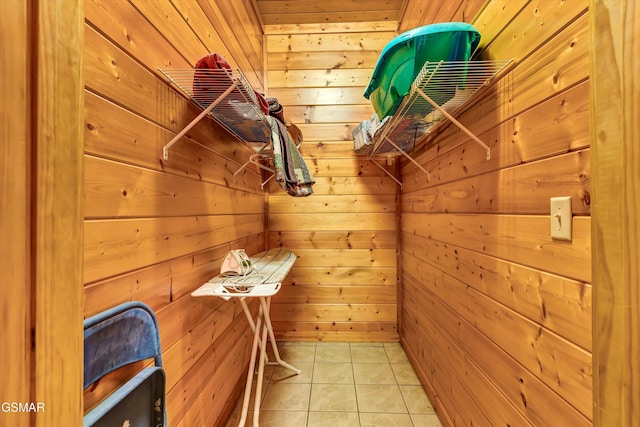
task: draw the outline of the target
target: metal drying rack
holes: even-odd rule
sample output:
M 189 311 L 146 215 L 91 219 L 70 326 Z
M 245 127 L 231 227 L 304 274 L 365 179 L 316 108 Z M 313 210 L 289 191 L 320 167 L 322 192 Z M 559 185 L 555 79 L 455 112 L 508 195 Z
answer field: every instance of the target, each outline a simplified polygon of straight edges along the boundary
M 163 158 L 167 161 L 170 148 L 204 117 L 208 115 L 225 128 L 229 132 L 256 152 L 234 173 L 234 177 L 250 163 L 270 172 L 275 172 L 258 161 L 269 159 L 271 155 L 270 147 L 271 129 L 265 115 L 261 109 L 255 92 L 243 74 L 239 69 L 194 69 L 190 68 L 180 69 L 162 69 L 157 69 L 174 85 L 179 89 L 203 111 L 163 147 Z
M 430 174 L 406 152 L 414 143 L 416 139 L 431 133 L 445 118 L 456 125 L 472 139 L 484 148 L 487 160 L 490 160 L 490 147 L 481 140 L 454 117 L 459 110 L 480 94 L 482 89 L 488 86 L 494 78 L 504 70 L 513 60 L 503 60 L 426 62 L 412 84 L 409 94 L 403 100 L 392 117 L 376 132 L 369 158 L 400 185 L 399 181 L 371 157 L 383 153 L 392 153 L 404 155 L 430 178 Z

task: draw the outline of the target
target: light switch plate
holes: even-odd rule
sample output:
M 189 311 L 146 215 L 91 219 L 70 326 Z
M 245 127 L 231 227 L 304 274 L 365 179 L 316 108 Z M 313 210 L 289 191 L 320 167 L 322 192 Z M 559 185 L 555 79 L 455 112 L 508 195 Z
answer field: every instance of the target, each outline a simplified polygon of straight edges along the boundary
M 572 241 L 572 220 L 571 197 L 567 196 L 568 197 L 554 197 L 550 199 L 550 214 L 551 235 L 552 239 L 566 241 Z

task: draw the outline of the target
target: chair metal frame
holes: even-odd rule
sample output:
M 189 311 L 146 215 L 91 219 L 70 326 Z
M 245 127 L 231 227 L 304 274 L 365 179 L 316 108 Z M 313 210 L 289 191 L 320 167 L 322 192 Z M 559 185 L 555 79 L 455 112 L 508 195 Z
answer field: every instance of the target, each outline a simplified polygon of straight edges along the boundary
M 162 363 L 160 340 L 157 320 L 152 310 L 144 303 L 135 301 L 121 304 L 84 320 L 84 377 L 83 388 L 87 388 L 105 375 L 128 364 L 153 358 L 155 366 L 147 366 L 84 415 L 84 427 L 100 426 L 101 420 L 123 416 L 122 424 L 140 414 L 130 411 L 131 406 L 126 399 L 139 399 L 149 393 L 148 388 L 151 387 L 151 402 L 143 402 L 142 408 L 138 408 L 140 402 L 136 400 L 135 407 L 142 410 L 149 410 L 149 413 L 139 416 L 144 419 L 149 419 L 149 427 L 166 427 L 166 381 Z M 141 425 L 134 422 L 132 426 Z

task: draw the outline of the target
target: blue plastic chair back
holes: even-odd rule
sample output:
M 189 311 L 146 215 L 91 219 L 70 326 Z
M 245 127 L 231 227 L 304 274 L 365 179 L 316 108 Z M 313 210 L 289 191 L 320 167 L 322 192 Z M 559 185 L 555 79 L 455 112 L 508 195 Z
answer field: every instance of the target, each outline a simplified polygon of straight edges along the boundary
M 84 416 L 84 426 L 130 425 L 132 427 L 162 426 L 166 424 L 165 409 L 165 378 L 162 364 L 159 331 L 156 318 L 152 310 L 142 302 L 127 302 L 84 320 L 84 389 L 103 376 L 123 366 L 136 362 L 153 358 L 155 366 L 144 368 Z

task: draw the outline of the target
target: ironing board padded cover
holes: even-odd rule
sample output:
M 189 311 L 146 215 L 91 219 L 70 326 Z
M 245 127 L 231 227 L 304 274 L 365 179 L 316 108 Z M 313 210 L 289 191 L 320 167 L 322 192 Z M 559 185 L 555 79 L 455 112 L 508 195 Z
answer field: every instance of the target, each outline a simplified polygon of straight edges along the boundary
M 156 366 L 162 366 L 160 342 L 156 318 L 150 308 L 141 302 L 132 302 L 118 306 L 87 319 L 84 323 L 84 389 L 104 375 L 120 367 L 137 361 L 154 358 Z
M 480 35 L 472 25 L 460 22 L 449 22 L 429 25 L 412 29 L 397 36 L 386 45 L 378 59 L 369 84 L 364 93 L 365 98 L 370 99 L 373 106 L 380 120 L 387 116 L 392 115 L 402 100 L 408 93 L 415 78 L 426 62 L 453 61 L 468 61 L 480 42 Z

